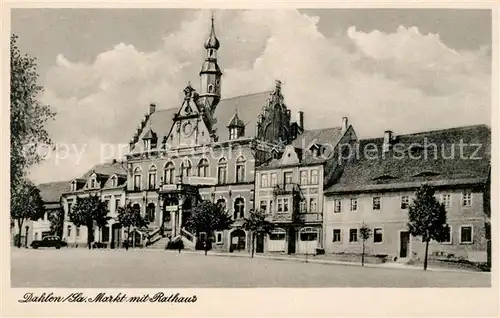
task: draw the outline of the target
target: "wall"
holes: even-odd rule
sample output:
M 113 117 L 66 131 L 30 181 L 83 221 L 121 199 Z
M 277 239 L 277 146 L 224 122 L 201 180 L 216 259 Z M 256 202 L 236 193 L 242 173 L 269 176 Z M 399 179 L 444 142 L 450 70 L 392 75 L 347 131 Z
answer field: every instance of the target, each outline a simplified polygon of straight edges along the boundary
M 360 228 L 363 222 L 372 228 L 383 228 L 383 243 L 373 243 L 373 237 L 367 241 L 367 252 L 373 254 L 386 254 L 392 256 L 397 256 L 399 251 L 399 232 L 407 230 L 408 211 L 401 209 L 401 196 L 408 195 L 411 202 L 414 197 L 414 191 L 404 191 L 406 192 L 374 193 L 330 195 L 325 196 L 324 222 L 325 236 L 325 249 L 327 253 L 333 253 L 350 252 L 357 253 L 361 252 L 361 241 L 354 243 L 349 243 L 349 228 Z M 461 203 L 462 189 L 446 189 L 435 192 L 439 198 L 442 193 L 451 193 L 451 205 L 447 210 L 448 223 L 451 227 L 452 233 L 452 243 L 443 243 L 431 242 L 429 249 L 429 254 L 439 251 L 467 258 L 469 251 L 486 251 L 486 242 L 484 235 L 483 194 L 477 190 L 472 190 L 472 207 L 463 207 Z M 459 237 L 460 225 L 473 225 L 473 233 L 474 239 L 472 244 L 459 243 Z M 411 237 L 411 253 L 416 253 L 418 257 L 423 257 L 425 245 L 417 238 Z M 372 199 L 377 196 L 381 196 L 381 207 L 380 211 L 372 209 Z M 342 229 L 342 242 L 333 242 L 333 229 Z M 334 199 L 340 199 L 342 203 L 342 213 L 334 213 Z M 350 211 L 350 198 L 358 198 L 358 211 Z

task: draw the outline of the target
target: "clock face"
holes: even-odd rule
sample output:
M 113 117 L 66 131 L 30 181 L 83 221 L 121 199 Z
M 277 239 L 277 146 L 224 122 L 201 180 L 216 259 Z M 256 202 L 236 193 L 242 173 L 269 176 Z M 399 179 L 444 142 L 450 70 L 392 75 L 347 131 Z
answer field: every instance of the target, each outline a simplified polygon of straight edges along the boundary
M 190 122 L 186 122 L 183 126 L 183 130 L 182 128 L 183 133 L 187 136 L 191 135 L 191 134 L 193 130 L 192 124 Z

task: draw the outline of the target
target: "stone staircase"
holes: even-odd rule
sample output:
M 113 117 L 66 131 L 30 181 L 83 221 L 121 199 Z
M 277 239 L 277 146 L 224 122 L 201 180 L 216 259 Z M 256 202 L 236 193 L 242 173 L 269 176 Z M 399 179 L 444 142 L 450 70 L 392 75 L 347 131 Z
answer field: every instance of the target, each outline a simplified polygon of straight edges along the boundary
M 152 249 L 165 250 L 169 241 L 170 241 L 168 237 L 163 237 L 161 238 L 149 246 L 148 249 Z
M 184 249 L 189 250 L 195 250 L 196 244 L 196 238 L 188 231 L 183 228 L 181 230 L 181 235 L 178 235 L 170 240 L 174 241 L 180 239 L 183 241 Z M 165 250 L 170 239 L 167 237 L 161 237 L 158 239 L 154 240 L 152 244 L 149 247 L 149 249 L 158 249 Z

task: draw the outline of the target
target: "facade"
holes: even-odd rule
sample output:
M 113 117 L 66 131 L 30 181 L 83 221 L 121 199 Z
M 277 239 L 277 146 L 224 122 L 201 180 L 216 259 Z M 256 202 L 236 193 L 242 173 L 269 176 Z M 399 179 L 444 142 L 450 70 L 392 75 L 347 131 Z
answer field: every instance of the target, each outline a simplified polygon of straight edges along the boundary
M 436 190 L 436 197 L 445 205 L 447 212 L 447 221 L 450 231 L 448 240 L 442 243 L 432 242 L 429 246 L 429 256 L 436 258 L 458 258 L 486 262 L 487 242 L 485 228 L 489 215 L 490 131 L 487 126 L 473 126 L 398 136 L 394 136 L 391 131 L 386 132 L 384 138 L 361 140 L 357 152 L 346 165 L 342 175 L 337 182 L 325 190 L 324 228 L 325 232 L 325 249 L 327 253 L 360 253 L 362 245 L 358 235 L 359 229 L 364 223 L 372 229 L 372 237 L 366 242 L 368 255 L 386 255 L 391 259 L 423 258 L 426 246 L 419 239 L 409 235 L 407 226 L 408 208 L 418 187 L 424 183 L 434 186 Z M 460 143 L 464 145 L 460 151 Z
M 287 146 L 282 155 L 258 167 L 256 173 L 256 196 L 257 208 L 265 213 L 269 221 L 275 224 L 274 232 L 266 237 L 258 237 L 256 247 L 257 252 L 304 253 L 313 254 L 322 249 L 324 244 L 323 219 L 323 189 L 331 183 L 343 167 L 342 162 L 341 149 L 356 142 L 357 138 L 353 128 L 347 124 L 347 118 L 343 118 L 342 126 L 332 128 L 315 130 L 306 130 L 294 140 L 292 144 Z
M 107 226 L 100 229 L 95 227 L 93 235 L 95 240 L 103 243 L 107 246 L 113 248 L 122 246 L 124 235 L 124 231 L 117 221 L 117 208 L 125 205 L 126 197 L 125 189 L 127 178 L 125 163 L 115 161 L 107 164 L 100 164 L 95 166 L 81 177 L 68 182 L 69 190 L 61 195 L 61 203 L 64 209 L 64 215 L 63 238 L 68 244 L 68 246 L 85 246 L 87 243 L 87 227 L 76 227 L 73 223 L 69 221 L 68 213 L 76 202 L 77 197 L 83 198 L 92 195 L 99 195 L 108 205 L 110 219 Z

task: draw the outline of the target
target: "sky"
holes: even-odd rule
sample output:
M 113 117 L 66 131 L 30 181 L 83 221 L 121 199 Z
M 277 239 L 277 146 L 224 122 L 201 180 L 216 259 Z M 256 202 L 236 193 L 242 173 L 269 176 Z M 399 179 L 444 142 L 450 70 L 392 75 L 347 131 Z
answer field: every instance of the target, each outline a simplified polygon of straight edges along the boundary
M 380 137 L 386 129 L 397 134 L 401 134 L 476 124 L 490 124 L 491 100 L 491 12 L 487 10 L 431 9 L 323 9 L 315 10 L 215 10 L 216 33 L 221 43 L 218 58 L 223 71 L 222 88 L 223 98 L 273 89 L 275 79 L 282 80 L 286 105 L 294 112 L 304 110 L 306 130 L 340 125 L 342 116 L 347 116 L 359 138 Z M 63 181 L 80 176 L 94 165 L 113 156 L 109 152 L 103 155 L 102 144 L 127 144 L 152 101 L 160 108 L 180 107 L 185 85 L 190 80 L 198 90 L 198 73 L 204 58 L 203 42 L 208 36 L 211 11 L 176 9 L 14 9 L 11 17 L 12 31 L 18 35 L 20 50 L 37 58 L 40 82 L 46 90 L 39 98 L 57 112 L 56 119 L 46 126 L 54 142 L 65 146 L 47 154 L 47 160 L 30 170 L 30 177 L 36 182 Z

